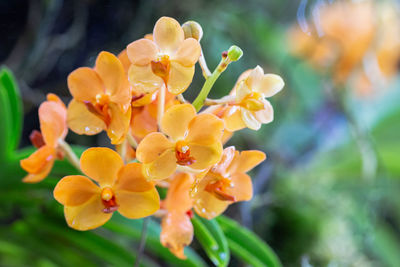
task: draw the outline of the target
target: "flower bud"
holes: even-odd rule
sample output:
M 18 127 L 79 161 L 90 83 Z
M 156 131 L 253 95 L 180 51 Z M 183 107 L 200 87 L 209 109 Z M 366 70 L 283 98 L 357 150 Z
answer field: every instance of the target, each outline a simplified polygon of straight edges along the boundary
M 189 38 L 193 38 L 199 41 L 200 41 L 203 35 L 203 31 L 202 28 L 199 23 L 198 23 L 194 21 L 187 21 L 189 22 L 185 22 L 182 26 L 183 32 L 184 30 L 185 39 Z
M 236 61 L 240 59 L 243 54 L 243 51 L 237 46 L 234 45 L 229 48 L 227 56 L 230 61 Z

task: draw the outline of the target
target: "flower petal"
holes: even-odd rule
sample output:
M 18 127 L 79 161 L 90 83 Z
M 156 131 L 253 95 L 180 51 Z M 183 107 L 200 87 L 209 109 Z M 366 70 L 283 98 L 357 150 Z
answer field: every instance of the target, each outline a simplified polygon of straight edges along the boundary
M 236 88 L 236 99 L 237 103 L 240 103 L 244 98 L 252 93 L 252 88 L 247 86 L 246 82 L 244 81 L 241 82 L 240 81 Z
M 249 151 L 244 151 L 240 152 L 236 151 L 236 154 L 231 164 L 227 169 L 227 173 L 233 174 L 238 173 L 245 173 L 249 171 L 266 159 L 266 157 L 265 153 L 260 151 L 254 150 L 247 150 Z
M 157 191 L 154 186 L 152 189 L 144 192 L 134 192 L 122 190 L 115 190 L 117 204 L 119 205 L 118 210 L 119 213 L 124 216 L 131 219 L 136 219 L 145 217 L 151 215 L 157 211 L 160 207 L 160 201 L 159 196 Z
M 185 139 L 188 142 L 193 142 L 199 144 L 209 145 L 216 141 L 220 142 L 222 135 L 224 127 L 223 121 L 213 114 L 205 113 L 206 114 L 201 114 L 195 117 L 190 123 L 188 127 L 188 133 Z
M 177 166 L 175 154 L 175 150 L 173 149 L 168 149 L 153 161 L 152 162 L 147 164 L 143 164 L 143 172 L 147 179 L 154 180 L 160 180 L 165 179 L 172 175 L 175 171 Z
M 163 53 L 172 54 L 178 49 L 180 45 L 184 40 L 184 34 L 183 30 L 180 25 L 175 19 L 168 17 L 161 17 L 156 23 L 153 32 L 153 38 L 155 42 L 160 49 Z
M 95 195 L 89 200 L 83 204 L 78 206 L 65 206 L 64 211 L 65 217 L 68 224 L 71 228 L 82 231 L 94 229 L 103 225 L 112 217 L 112 213 L 104 213 L 103 211 L 104 207 L 100 195 Z
M 130 122 L 131 116 L 131 108 L 128 109 L 125 113 L 121 110 L 119 106 L 113 103 L 109 103 L 109 111 L 111 116 L 111 120 L 110 124 L 107 129 L 107 133 L 110 139 L 112 144 L 118 144 L 122 143 L 129 129 Z
M 93 135 L 97 134 L 103 130 L 106 129 L 106 125 L 102 119 L 90 112 L 84 103 L 72 99 L 68 106 L 67 115 L 67 123 L 70 129 L 74 132 L 81 135 L 85 134 L 86 135 Z
M 69 74 L 68 79 L 68 85 L 70 92 L 74 99 L 81 101 L 85 101 L 96 102 L 96 94 L 103 94 L 105 91 L 105 89 L 102 81 L 98 74 L 93 69 L 86 67 L 81 67 Z
M 95 68 L 94 68 L 100 77 L 105 87 L 106 92 L 110 93 L 110 95 L 114 95 L 115 93 L 119 91 L 120 87 L 124 84 L 125 72 L 122 64 L 116 56 L 108 52 L 102 51 L 98 56 L 96 60 Z
M 245 128 L 246 126 L 242 118 L 241 112 L 241 108 L 237 106 L 234 106 L 229 108 L 225 111 L 223 119 L 224 119 L 225 127 L 227 130 L 232 132 Z
M 193 158 L 194 156 L 195 162 L 191 165 L 189 166 L 190 168 L 200 170 L 205 169 L 213 165 L 218 163 L 220 160 L 222 155 L 223 149 L 222 143 L 219 141 L 215 141 L 215 142 L 209 145 L 203 145 L 191 143 L 189 143 L 190 150 L 190 154 Z
M 170 70 L 167 89 L 168 87 L 168 89 L 170 93 L 177 95 L 182 93 L 188 88 L 192 81 L 194 74 L 195 70 L 195 66 L 187 67 L 186 67 L 177 62 L 172 61 L 170 65 Z
M 94 147 L 88 149 L 83 152 L 81 157 L 80 162 L 82 172 L 91 178 L 99 183 L 100 187 L 108 186 L 112 186 L 117 178 L 117 174 L 124 164 L 122 158 L 116 152 L 111 149 L 103 147 Z
M 170 212 L 174 211 L 177 212 L 184 213 L 191 209 L 193 204 L 192 198 L 191 198 L 189 193 L 191 188 L 194 181 L 194 177 L 187 173 L 179 173 L 174 175 L 170 184 L 167 195 L 164 201 L 166 209 Z
M 153 189 L 154 185 L 146 180 L 142 173 L 142 165 L 139 163 L 129 163 L 121 168 L 118 175 L 118 179 L 114 187 L 116 191 L 119 190 L 123 190 L 129 192 L 144 192 Z
M 184 247 L 189 245 L 192 241 L 193 237 L 193 226 L 190 220 L 189 216 L 184 213 L 176 212 L 169 213 L 162 219 L 160 240 L 163 246 L 168 248 L 175 256 L 181 259 L 185 259 L 184 251 Z
M 96 185 L 88 178 L 84 176 L 78 175 L 74 175 L 70 176 L 66 176 L 59 181 L 56 186 L 53 193 L 55 199 L 60 203 L 65 206 L 76 206 L 81 205 L 88 201 L 96 194 L 100 194 L 100 188 Z
M 27 158 L 20 161 L 20 164 L 23 169 L 29 173 L 34 174 L 36 174 L 42 171 L 50 161 L 54 161 L 55 157 L 55 148 L 50 146 L 45 145 L 40 148 L 32 154 Z
M 158 158 L 164 152 L 169 149 L 174 149 L 174 143 L 170 142 L 163 134 L 158 132 L 154 132 L 147 135 L 140 143 L 136 151 L 136 155 L 138 160 L 143 163 L 148 163 L 152 162 Z
M 226 189 L 226 193 L 235 197 L 235 202 L 243 201 L 247 201 L 251 199 L 253 195 L 253 191 L 251 178 L 247 174 L 241 173 L 237 173 L 233 175 L 232 174 L 231 178 L 233 186 L 232 188 L 228 188 Z
M 241 108 L 241 116 L 243 121 L 249 129 L 255 130 L 259 130 L 261 128 L 261 124 L 256 118 L 253 114 L 254 113 L 243 108 Z
M 150 64 L 145 66 L 141 66 L 132 64 L 129 69 L 128 74 L 129 81 L 133 87 L 133 89 L 141 93 L 152 93 L 163 86 L 164 85 L 164 81 L 159 77 L 154 74 L 151 68 Z
M 186 67 L 190 67 L 196 64 L 196 63 L 200 56 L 201 52 L 201 48 L 199 42 L 193 38 L 190 38 L 186 39 L 182 42 L 173 58 L 173 60 L 177 61 L 177 62 Z
M 270 97 L 274 95 L 283 89 L 284 85 L 284 81 L 283 80 L 280 76 L 273 74 L 267 74 L 262 77 L 262 78 L 258 87 L 259 88 L 255 88 L 255 90 L 261 93 L 266 97 Z
M 46 144 L 51 146 L 56 147 L 59 139 L 64 139 L 67 133 L 67 111 L 65 107 L 59 103 L 52 101 L 45 101 L 40 105 L 39 110 L 39 116 L 41 132 L 43 136 L 44 140 Z
M 161 127 L 162 131 L 169 136 L 174 140 L 178 140 L 184 138 L 185 134 L 188 129 L 189 122 L 196 116 L 196 111 L 194 107 L 190 104 L 181 104 L 179 105 L 175 105 L 169 108 L 165 113 L 162 118 L 161 123 Z
M 124 69 L 127 74 L 129 69 L 129 68 L 131 64 L 131 62 L 128 57 L 127 50 L 128 49 L 125 49 L 123 50 L 119 53 L 118 58 L 123 66 Z
M 152 41 L 148 39 L 143 38 L 138 40 L 131 43 L 127 46 L 127 54 L 129 59 L 131 63 L 136 65 L 143 66 L 150 64 L 152 60 L 155 60 L 157 56 L 158 50 L 156 44 Z
M 148 110 L 148 106 L 146 106 L 138 113 L 133 115 L 133 118 L 131 122 L 131 132 L 134 136 L 140 140 L 141 140 L 145 137 L 150 133 L 153 132 L 157 132 L 157 120 L 152 116 Z
M 255 118 L 261 123 L 266 124 L 272 122 L 274 117 L 274 113 L 273 108 L 269 101 L 264 99 L 262 101 L 264 105 L 264 109 L 254 112 Z
M 51 171 L 54 164 L 54 159 L 46 163 L 39 172 L 35 173 L 30 173 L 24 177 L 22 181 L 25 183 L 37 183 L 41 181 L 46 178 Z
M 256 66 L 250 73 L 246 80 L 245 81 L 246 85 L 252 90 L 254 90 L 260 86 L 260 83 L 264 76 L 264 71 L 260 66 Z

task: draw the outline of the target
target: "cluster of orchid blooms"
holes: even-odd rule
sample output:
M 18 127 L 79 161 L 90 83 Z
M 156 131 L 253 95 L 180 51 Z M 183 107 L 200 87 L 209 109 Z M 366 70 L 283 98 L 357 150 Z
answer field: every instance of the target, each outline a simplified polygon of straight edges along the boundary
M 107 222 L 115 211 L 128 218 L 135 219 L 153 215 L 162 217 L 161 243 L 178 257 L 185 258 L 183 248 L 191 243 L 193 236 L 193 227 L 191 221 L 193 210 L 200 216 L 211 219 L 221 214 L 231 203 L 250 200 L 252 196 L 252 182 L 247 172 L 266 159 L 265 153 L 255 150 L 238 152 L 233 146 L 223 149 L 223 145 L 235 131 L 245 128 L 258 130 L 260 126 L 273 120 L 273 108 L 265 98 L 273 96 L 283 88 L 284 82 L 278 75 L 266 74 L 259 66 L 242 74 L 229 95 L 217 100 L 208 99 L 207 95 L 216 79 L 230 63 L 239 59 L 242 54 L 240 48 L 233 46 L 226 52 L 222 53 L 222 60 L 212 74 L 207 68 L 199 41 L 203 34 L 199 24 L 192 21 L 181 25 L 172 18 L 162 17 L 156 23 L 152 34 L 131 43 L 117 56 L 104 51 L 98 55 L 94 68 L 82 67 L 75 70 L 68 76 L 68 87 L 73 98 L 67 108 L 55 94 L 49 94 L 46 101 L 39 106 L 40 131 L 34 131 L 29 137 L 38 150 L 21 162 L 21 167 L 29 173 L 23 181 L 29 183 L 41 182 L 50 172 L 55 160 L 66 158 L 85 175 L 64 176 L 54 188 L 54 198 L 64 206 L 65 217 L 69 226 L 78 230 L 88 230 L 96 228 Z M 92 135 L 105 131 L 117 151 L 103 147 L 92 147 L 83 152 L 79 160 L 65 140 L 68 128 L 77 134 Z M 181 96 L 192 82 L 197 61 L 201 66 L 206 82 L 192 105 Z M 157 188 L 167 188 L 166 199 L 160 200 Z

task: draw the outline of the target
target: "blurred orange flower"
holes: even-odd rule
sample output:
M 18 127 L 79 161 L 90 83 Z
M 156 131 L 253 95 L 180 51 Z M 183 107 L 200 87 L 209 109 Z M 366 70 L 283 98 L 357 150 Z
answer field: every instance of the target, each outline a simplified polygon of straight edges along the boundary
M 161 132 L 156 132 L 148 134 L 140 143 L 137 149 L 136 154 L 138 160 L 143 163 L 143 169 L 146 177 L 159 180 L 167 178 L 173 174 L 178 166 L 189 171 L 197 171 L 205 169 L 211 166 L 219 161 L 222 153 L 222 149 L 221 139 L 223 131 L 223 122 L 212 114 L 203 114 L 197 115 L 194 107 L 190 104 L 181 104 L 172 106 L 167 110 L 162 118 L 161 125 Z
M 193 203 L 189 193 L 189 191 L 193 183 L 193 177 L 187 173 L 178 173 L 173 177 L 166 197 L 163 203 L 167 213 L 163 217 L 161 225 L 162 229 L 161 234 L 161 243 L 170 250 L 173 254 L 182 259 L 186 258 L 184 254 L 184 247 L 190 244 L 193 238 L 193 226 L 191 222 L 192 208 Z
M 106 52 L 102 52 L 98 55 L 94 69 L 86 67 L 79 68 L 71 73 L 68 77 L 68 85 L 70 92 L 74 99 L 70 103 L 68 107 L 68 115 L 67 122 L 71 130 L 79 134 L 93 135 L 106 130 L 112 144 L 118 144 L 122 142 L 128 130 L 131 114 L 131 103 L 132 97 L 130 85 L 128 81 L 122 64 L 117 57 L 110 53 Z
M 186 90 L 191 83 L 195 70 L 194 66 L 202 52 L 198 41 L 192 38 L 184 39 L 184 32 L 181 26 L 175 19 L 167 17 L 162 17 L 156 23 L 153 32 L 153 37 L 154 41 L 148 38 L 143 38 L 133 42 L 127 46 L 127 54 L 132 64 L 128 72 L 129 80 L 135 89 L 142 93 L 151 93 L 165 85 L 168 90 L 175 95 L 180 94 Z
M 68 130 L 66 122 L 67 112 L 65 105 L 55 94 L 47 94 L 47 100 L 40 105 L 39 110 L 39 116 L 41 132 L 37 131 L 32 132 L 30 138 L 33 144 L 38 150 L 27 158 L 20 161 L 21 167 L 29 173 L 22 181 L 29 183 L 34 183 L 42 181 L 50 172 L 53 166 L 55 159 L 62 157 L 62 152 L 58 149 L 59 141 L 64 139 L 67 134 Z
M 208 219 L 214 218 L 224 212 L 229 205 L 235 202 L 243 201 L 247 201 L 251 199 L 253 194 L 251 178 L 246 173 L 266 159 L 264 152 L 254 150 L 252 151 L 243 151 L 240 153 L 232 146 L 225 148 L 220 162 L 212 167 L 204 177 L 200 179 L 198 183 L 192 191 L 194 209 L 198 215 Z
M 77 230 L 88 230 L 96 228 L 107 222 L 111 217 L 113 212 L 118 210 L 120 214 L 128 218 L 135 219 L 145 217 L 151 215 L 159 209 L 159 195 L 153 184 L 147 181 L 142 174 L 140 163 L 131 163 L 124 165 L 122 158 L 114 151 L 108 148 L 102 148 L 98 147 L 87 149 L 82 155 L 80 161 L 82 172 L 92 179 L 80 175 L 66 176 L 59 181 L 54 190 L 54 196 L 56 200 L 64 206 L 64 211 L 66 220 L 69 226 Z

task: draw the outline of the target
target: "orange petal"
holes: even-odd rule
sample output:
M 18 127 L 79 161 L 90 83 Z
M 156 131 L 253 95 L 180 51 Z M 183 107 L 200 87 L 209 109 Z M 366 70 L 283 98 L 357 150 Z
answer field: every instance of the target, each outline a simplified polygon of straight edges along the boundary
M 45 145 L 40 148 L 32 154 L 27 158 L 20 161 L 20 164 L 23 169 L 29 173 L 34 174 L 41 172 L 50 161 L 54 161 L 55 157 L 55 148 L 50 146 Z
M 67 133 L 67 126 L 66 122 L 67 118 L 67 111 L 64 106 L 56 102 L 52 101 L 45 101 L 40 105 L 39 110 L 39 116 L 41 131 L 46 144 L 51 146 L 56 147 L 59 139 L 64 139 Z
M 262 77 L 259 86 L 256 90 L 264 95 L 264 97 L 270 97 L 274 95 L 283 89 L 284 85 L 284 81 L 283 80 L 280 76 L 273 74 L 267 74 Z
M 131 131 L 134 136 L 141 140 L 142 139 L 150 133 L 152 132 L 156 132 L 157 130 L 157 120 L 151 116 L 146 107 L 138 114 L 133 116 L 133 119 L 131 123 Z
M 93 69 L 86 67 L 81 67 L 69 74 L 68 79 L 68 85 L 70 92 L 74 99 L 81 101 L 85 101 L 96 102 L 96 94 L 103 94 L 105 91 L 105 89 L 102 81 L 98 74 Z
M 60 203 L 65 206 L 76 206 L 81 205 L 88 201 L 96 194 L 100 194 L 100 188 L 91 181 L 91 180 L 84 176 L 78 175 L 71 176 L 66 176 L 59 181 L 56 186 L 53 193 L 55 199 Z
M 174 149 L 174 143 L 170 142 L 162 133 L 156 132 L 155 133 L 151 133 L 144 138 L 140 143 L 136 151 L 136 155 L 138 160 L 143 163 L 148 163 L 152 162 L 158 158 L 164 152 L 169 149 Z
M 185 259 L 184 251 L 184 247 L 189 245 L 192 241 L 193 237 L 193 226 L 190 220 L 189 216 L 184 213 L 178 212 L 170 212 L 163 218 L 161 226 L 162 228 L 160 239 L 163 246 L 167 247 L 174 255 L 181 259 Z
M 68 106 L 67 115 L 67 123 L 70 129 L 74 132 L 78 134 L 93 135 L 97 134 L 103 130 L 106 129 L 106 125 L 102 119 L 90 112 L 84 103 L 72 99 Z
M 41 181 L 47 177 L 51 170 L 54 164 L 54 159 L 46 163 L 39 172 L 35 173 L 30 173 L 26 176 L 24 177 L 22 181 L 26 183 L 37 183 Z
M 109 111 L 111 116 L 111 120 L 110 124 L 107 129 L 107 133 L 110 139 L 112 144 L 118 144 L 122 143 L 129 129 L 130 122 L 131 116 L 131 108 L 129 108 L 124 114 L 123 112 L 118 105 L 114 104 L 115 103 L 110 103 L 109 106 Z
M 258 122 L 265 124 L 272 122 L 274 117 L 274 113 L 273 108 L 269 101 L 268 101 L 264 99 L 262 101 L 264 105 L 264 109 L 254 112 L 254 115 Z
M 117 177 L 117 174 L 124 164 L 122 158 L 114 151 L 108 148 L 102 147 L 93 147 L 95 148 L 90 148 L 84 151 L 80 159 L 80 163 L 82 172 L 91 178 L 99 183 L 100 187 L 111 186 L 113 185 Z
M 219 162 L 221 158 L 223 150 L 223 147 L 221 142 L 220 141 L 216 141 L 208 146 L 204 145 L 197 144 L 191 143 L 189 143 L 190 151 L 190 156 L 194 157 L 195 161 L 192 165 L 188 166 L 191 168 L 199 170 L 205 169 Z
M 226 129 L 229 131 L 233 132 L 242 129 L 246 127 L 246 125 L 243 120 L 241 114 L 241 108 L 237 106 L 233 106 L 233 107 L 228 108 L 224 114 L 224 117 L 223 117 Z
M 65 206 L 64 211 L 65 217 L 68 224 L 71 228 L 82 231 L 94 229 L 101 226 L 105 223 L 112 217 L 112 213 L 103 213 L 104 206 L 101 199 L 100 194 L 94 196 L 89 200 L 81 205 L 77 206 Z
M 243 108 L 241 110 L 241 116 L 243 121 L 249 129 L 255 130 L 259 130 L 261 127 L 261 123 L 259 122 L 255 116 L 254 112 L 252 112 Z
M 168 82 L 168 90 L 173 94 L 177 95 L 182 93 L 188 88 L 192 81 L 194 74 L 195 68 L 194 66 L 186 67 L 177 62 L 171 62 L 170 66 L 170 70 Z
M 143 66 L 150 64 L 151 61 L 156 59 L 158 51 L 157 47 L 154 42 L 148 39 L 143 38 L 138 40 L 131 43 L 127 46 L 127 54 L 129 59 L 131 63 L 136 65 Z
M 118 56 L 118 58 L 123 66 L 124 69 L 127 74 L 129 69 L 129 68 L 131 64 L 131 63 L 128 57 L 127 50 L 125 49 L 123 50 L 122 50 Z
M 216 165 L 212 167 L 211 171 L 214 173 L 218 173 L 223 175 L 225 174 L 227 169 L 231 164 L 236 154 L 237 154 L 234 146 L 231 146 L 224 149 L 223 152 L 222 156 L 220 160 Z
M 162 154 L 153 161 L 151 163 L 143 164 L 143 172 L 147 179 L 154 180 L 160 180 L 165 179 L 172 175 L 175 171 L 177 166 L 175 154 L 175 150 L 173 149 L 168 149 Z
M 152 215 L 154 213 L 160 208 L 160 201 L 159 196 L 157 191 L 154 186 L 153 188 L 147 191 L 143 192 L 136 192 L 121 190 L 115 190 L 116 200 L 119 206 L 117 211 L 122 215 L 131 219 L 136 219 L 141 218 Z
M 187 38 L 189 39 L 186 39 L 182 42 L 173 58 L 173 60 L 177 61 L 177 62 L 186 67 L 190 67 L 196 64 L 196 63 L 199 58 L 201 53 L 201 49 L 200 45 L 198 41 L 192 38 Z
M 66 108 L 65 104 L 62 101 L 57 95 L 52 93 L 48 93 L 46 96 L 47 101 L 55 102 L 59 104 L 64 108 Z
M 227 188 L 226 191 L 227 194 L 235 197 L 235 202 L 242 201 L 247 201 L 251 199 L 253 194 L 252 182 L 250 177 L 246 174 L 242 173 L 236 173 L 230 177 L 232 181 L 233 187 L 231 188 Z
M 224 122 L 213 114 L 205 114 L 201 114 L 195 117 L 190 123 L 188 127 L 188 136 L 184 139 L 188 142 L 194 142 L 194 143 L 207 145 L 217 141 L 221 140 L 222 134 L 224 127 Z
M 156 23 L 153 32 L 153 38 L 155 42 L 162 52 L 169 54 L 174 53 L 179 47 L 184 40 L 184 34 L 183 30 L 180 25 L 175 19 L 168 17 L 161 17 Z
M 116 191 L 117 190 L 123 190 L 129 192 L 144 192 L 153 189 L 154 185 L 146 180 L 142 173 L 142 165 L 139 163 L 129 163 L 121 168 L 118 175 L 118 179 L 114 187 Z
M 129 69 L 128 74 L 129 81 L 133 87 L 133 89 L 141 93 L 152 93 L 163 86 L 164 85 L 164 81 L 159 77 L 154 74 L 151 68 L 151 65 L 141 66 L 132 64 Z
M 236 151 L 236 155 L 231 164 L 227 170 L 227 173 L 233 174 L 238 173 L 245 173 L 249 171 L 266 159 L 266 156 L 264 152 L 256 150 L 247 150 L 249 151 L 244 151 L 240 152 Z
M 190 104 L 181 104 L 179 105 L 175 105 L 169 108 L 165 113 L 162 118 L 161 123 L 161 128 L 163 132 L 169 136 L 174 140 L 182 139 L 185 135 L 186 131 L 188 130 L 188 126 L 190 122 L 196 115 L 196 111 L 194 107 Z M 203 130 L 204 132 L 204 127 Z
M 178 212 L 184 213 L 191 209 L 193 204 L 189 193 L 191 188 L 194 181 L 193 176 L 187 173 L 179 173 L 174 176 L 173 177 L 165 200 L 164 201 L 166 209 L 171 212 L 173 211 Z

